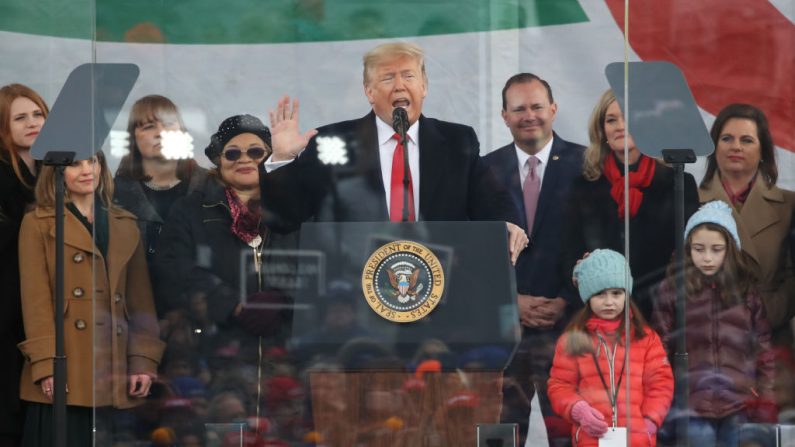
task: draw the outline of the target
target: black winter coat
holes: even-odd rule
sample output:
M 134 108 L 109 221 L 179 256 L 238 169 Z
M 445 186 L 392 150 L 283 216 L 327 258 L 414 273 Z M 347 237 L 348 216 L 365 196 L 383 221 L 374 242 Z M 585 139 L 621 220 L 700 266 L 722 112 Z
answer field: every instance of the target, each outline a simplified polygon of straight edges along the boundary
M 33 191 L 25 186 L 17 177 L 11 165 L 0 159 L 0 260 L 0 279 L 2 286 L 3 309 L 0 313 L 0 356 L 3 360 L 3 365 L 0 369 L 0 421 L 0 435 L 19 434 L 22 429 L 22 410 L 20 406 L 19 387 L 22 364 L 22 356 L 16 345 L 24 339 L 20 294 L 20 280 L 18 256 L 18 238 L 20 225 L 27 206 L 34 201 Z M 20 163 L 20 168 L 31 188 L 35 183 L 35 178 L 28 170 L 24 163 Z
M 257 293 L 260 287 L 256 275 L 247 271 L 241 280 L 241 261 L 247 261 L 250 266 L 254 250 L 232 233 L 232 219 L 224 189 L 216 180 L 209 179 L 204 188 L 178 200 L 173 206 L 161 234 L 154 263 L 156 289 L 155 293 L 156 301 L 164 301 L 169 309 L 187 309 L 191 295 L 198 293 L 205 294 L 209 316 L 221 327 L 234 323 L 233 314 L 242 297 Z M 294 232 L 284 235 L 266 232 L 262 255 L 264 265 L 268 266 L 271 249 L 297 249 L 297 236 Z M 263 289 L 269 288 L 269 284 L 263 284 Z
M 665 276 L 665 272 L 675 250 L 675 237 L 680 237 L 675 230 L 674 170 L 657 161 L 653 181 L 643 192 L 643 200 L 638 212 L 630 221 L 630 244 L 629 263 L 634 282 L 632 297 L 648 321 L 652 310 L 651 296 L 654 289 Z M 582 177 L 578 178 L 572 186 L 569 202 L 564 212 L 563 253 L 560 273 L 567 285 L 566 298 L 571 302 L 577 299 L 578 293 L 571 281 L 574 266 L 584 253 L 600 248 L 608 248 L 624 254 L 624 219 L 618 217 L 618 207 L 611 195 L 611 183 L 603 176 L 595 181 L 589 181 Z M 685 221 L 697 210 L 699 202 L 695 179 L 689 174 L 685 174 Z
M 688 405 L 702 418 L 721 418 L 735 413 L 745 408 L 747 403 L 760 397 L 769 402 L 773 401 L 773 387 L 775 370 L 774 357 L 770 342 L 771 334 L 764 306 L 757 290 L 749 293 L 744 302 L 733 306 L 723 306 L 716 289 L 706 288 L 697 296 L 688 297 L 686 304 L 686 348 L 688 355 L 689 398 Z M 675 327 L 676 291 L 671 281 L 663 281 L 657 294 L 653 327 L 657 330 L 668 350 L 669 355 L 675 352 Z

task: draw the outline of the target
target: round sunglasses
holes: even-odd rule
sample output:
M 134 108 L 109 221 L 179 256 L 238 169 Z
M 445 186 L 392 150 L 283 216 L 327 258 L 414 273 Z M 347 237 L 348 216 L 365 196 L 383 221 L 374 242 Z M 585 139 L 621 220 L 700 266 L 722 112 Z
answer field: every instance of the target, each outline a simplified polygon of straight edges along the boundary
M 254 147 L 246 150 L 245 152 L 248 157 L 253 160 L 258 160 L 262 158 L 266 155 L 267 151 L 265 148 L 259 147 Z M 235 161 L 239 160 L 242 156 L 243 152 L 241 149 L 232 148 L 226 150 L 222 152 L 222 156 L 229 161 Z

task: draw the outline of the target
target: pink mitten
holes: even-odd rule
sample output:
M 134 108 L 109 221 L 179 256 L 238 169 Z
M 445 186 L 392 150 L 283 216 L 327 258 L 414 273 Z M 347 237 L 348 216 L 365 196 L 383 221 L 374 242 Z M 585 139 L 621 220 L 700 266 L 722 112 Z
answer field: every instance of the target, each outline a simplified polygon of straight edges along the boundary
M 651 435 L 655 435 L 658 429 L 657 425 L 654 422 L 647 418 L 644 418 L 644 422 L 646 429 L 647 433 Z
M 571 413 L 572 418 L 591 436 L 599 438 L 607 431 L 608 427 L 601 412 L 592 407 L 591 407 L 586 401 L 582 400 L 576 403 L 572 408 Z

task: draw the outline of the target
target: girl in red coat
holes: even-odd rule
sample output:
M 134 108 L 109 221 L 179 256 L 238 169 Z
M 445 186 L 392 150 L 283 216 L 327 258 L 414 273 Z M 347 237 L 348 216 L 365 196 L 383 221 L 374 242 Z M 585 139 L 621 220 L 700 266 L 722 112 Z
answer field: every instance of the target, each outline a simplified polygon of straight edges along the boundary
M 671 403 L 674 385 L 672 372 L 659 336 L 649 327 L 627 293 L 632 291 L 632 281 L 624 256 L 612 250 L 596 249 L 573 270 L 580 295 L 586 306 L 573 318 L 566 331 L 558 341 L 548 384 L 548 395 L 554 410 L 573 424 L 572 433 L 574 446 L 597 446 L 600 438 L 617 435 L 611 427 L 625 427 L 630 439 L 620 440 L 633 447 L 656 446 L 656 430 L 664 420 Z M 629 326 L 630 342 L 626 343 L 625 312 L 629 308 Z M 627 408 L 627 384 L 629 388 L 629 408 Z
M 739 236 L 730 206 L 723 201 L 713 201 L 704 205 L 688 221 L 685 232 L 686 349 L 689 355 L 688 370 L 689 383 L 688 406 L 690 413 L 688 432 L 691 445 L 702 447 L 720 446 L 729 447 L 740 445 L 739 427 L 745 422 L 776 423 L 777 415 L 773 394 L 774 370 L 774 356 L 770 345 L 771 333 L 762 299 L 755 287 L 751 261 L 741 249 Z M 674 348 L 676 340 L 674 329 L 676 299 L 675 272 L 672 264 L 667 280 L 660 285 L 653 321 L 663 340 L 670 348 Z

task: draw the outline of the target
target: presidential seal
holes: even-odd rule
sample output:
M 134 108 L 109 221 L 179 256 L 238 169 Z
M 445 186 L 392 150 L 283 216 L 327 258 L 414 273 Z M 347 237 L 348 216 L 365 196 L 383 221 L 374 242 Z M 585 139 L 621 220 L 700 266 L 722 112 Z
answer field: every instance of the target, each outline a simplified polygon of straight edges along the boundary
M 365 263 L 362 275 L 362 289 L 368 304 L 378 315 L 393 322 L 404 323 L 416 321 L 429 314 L 440 302 L 444 289 L 444 274 L 441 263 L 435 254 L 425 246 L 411 241 L 395 241 L 386 244 L 375 250 Z

